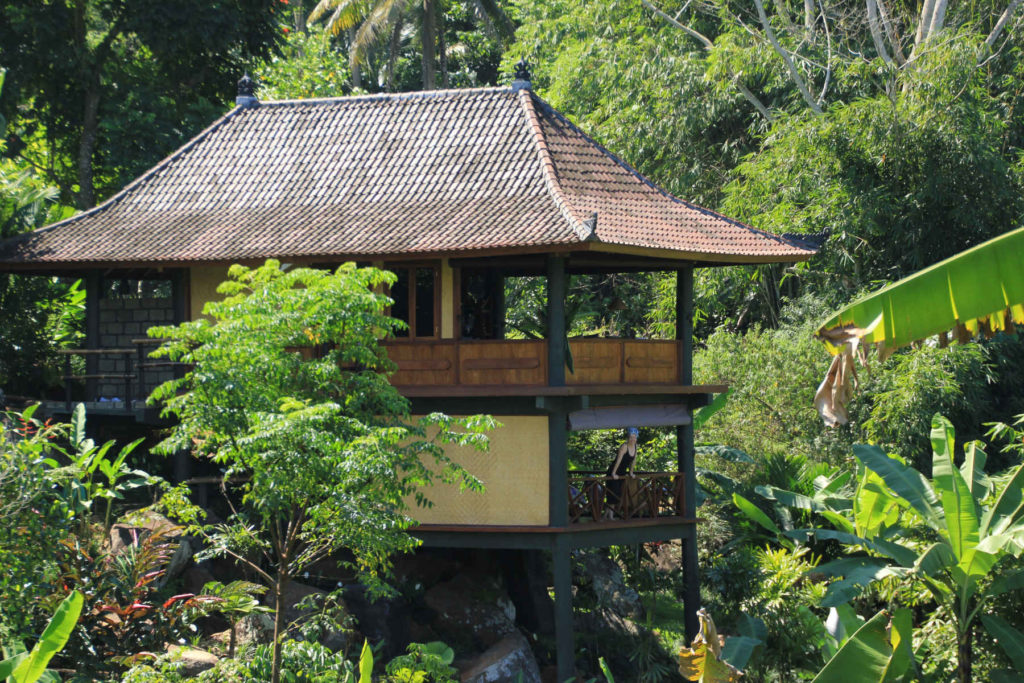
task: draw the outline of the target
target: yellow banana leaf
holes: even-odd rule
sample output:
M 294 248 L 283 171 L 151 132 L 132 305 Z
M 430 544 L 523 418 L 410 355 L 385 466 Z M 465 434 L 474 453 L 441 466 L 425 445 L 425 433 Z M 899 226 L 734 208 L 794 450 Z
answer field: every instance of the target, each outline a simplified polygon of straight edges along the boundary
M 848 305 L 823 324 L 817 333 L 833 356 L 840 352 L 844 341 L 852 336 L 859 337 L 862 342 L 876 344 L 884 354 L 911 343 L 934 336 L 952 333 L 955 340 L 966 341 L 980 333 L 990 333 L 1003 330 L 1012 322 L 1024 325 L 1024 227 L 1000 236 L 927 268 Z

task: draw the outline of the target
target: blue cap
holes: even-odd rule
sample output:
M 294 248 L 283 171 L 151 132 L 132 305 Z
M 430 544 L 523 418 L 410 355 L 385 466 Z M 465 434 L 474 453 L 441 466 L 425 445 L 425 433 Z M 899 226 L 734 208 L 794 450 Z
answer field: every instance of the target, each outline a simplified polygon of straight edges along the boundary
M 627 434 L 631 436 L 638 436 L 639 432 L 638 428 L 634 427 L 631 427 L 627 428 Z

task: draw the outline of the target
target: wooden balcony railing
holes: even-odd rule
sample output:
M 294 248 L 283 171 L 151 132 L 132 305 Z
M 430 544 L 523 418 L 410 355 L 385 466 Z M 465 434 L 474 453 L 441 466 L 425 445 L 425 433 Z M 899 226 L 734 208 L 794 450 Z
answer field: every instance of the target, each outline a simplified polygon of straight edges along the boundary
M 449 386 L 541 386 L 548 384 L 547 340 L 439 340 L 435 341 L 391 342 L 386 345 L 390 357 L 399 367 L 391 382 L 398 387 Z M 581 339 L 570 340 L 573 371 L 566 370 L 566 383 L 571 385 L 626 384 L 675 384 L 679 382 L 679 344 L 673 340 Z
M 684 475 L 672 472 L 644 472 L 614 480 L 603 472 L 595 471 L 573 471 L 568 474 L 569 523 L 591 522 L 596 523 L 615 520 L 624 521 L 648 518 L 683 517 L 685 497 Z M 614 494 L 617 482 L 621 482 L 620 495 Z
M 163 340 L 146 338 L 131 340 L 134 348 L 62 349 L 58 352 L 64 356 L 64 375 L 65 409 L 70 412 L 74 398 L 74 383 L 84 381 L 86 385 L 84 401 L 109 400 L 111 408 L 119 408 L 128 413 L 133 411 L 135 399 L 144 401 L 155 386 L 170 378 L 175 369 L 191 367 L 187 364 L 149 359 L 149 352 Z M 74 374 L 72 362 L 72 356 L 98 357 L 99 372 Z M 103 361 L 113 361 L 114 370 L 103 370 Z

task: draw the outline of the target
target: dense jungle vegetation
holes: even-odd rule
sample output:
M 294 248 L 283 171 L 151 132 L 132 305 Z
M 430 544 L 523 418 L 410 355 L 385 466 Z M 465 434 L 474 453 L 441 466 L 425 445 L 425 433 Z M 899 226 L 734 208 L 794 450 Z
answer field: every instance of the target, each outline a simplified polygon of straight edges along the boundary
M 27 232 L 105 200 L 232 106 L 235 80 L 247 69 L 260 81 L 259 97 L 274 99 L 508 84 L 516 61 L 530 61 L 534 90 L 600 143 L 676 196 L 771 232 L 813 235 L 824 241 L 819 256 L 798 265 L 701 269 L 697 273 L 695 381 L 732 386 L 727 402 L 697 433 L 700 482 L 702 601 L 721 632 L 737 638 L 728 653 L 751 681 L 811 680 L 854 631 L 886 609 L 903 641 L 887 655 L 903 662 L 883 680 L 1017 680 L 1024 675 L 1021 542 L 1016 538 L 1024 438 L 1016 417 L 1024 414 L 1024 337 L 1008 334 L 942 349 L 925 343 L 864 367 L 848 426 L 824 428 L 811 401 L 831 359 L 813 334 L 829 312 L 878 287 L 1024 224 L 1024 13 L 1021 0 L 867 0 L 863 4 L 838 0 L 393 0 L 234 0 L 230 1 L 6 0 L 0 14 L 0 238 Z M 139 472 L 140 446 L 98 446 L 85 438 L 80 416 L 69 426 L 41 422 L 9 420 L 0 450 L 0 641 L 34 641 L 61 602 L 68 580 L 110 583 L 99 595 L 118 601 L 119 621 L 112 626 L 87 609 L 56 665 L 87 661 L 87 680 L 178 680 L 124 658 L 182 635 L 205 608 L 197 597 L 167 603 L 157 619 L 139 617 L 131 605 L 165 596 L 143 577 L 164 550 L 154 538 L 149 557 L 130 567 L 102 571 L 95 546 L 131 488 L 150 487 L 189 524 L 201 523 L 185 494 Z M 0 390 L 17 397 L 58 382 L 56 350 L 80 340 L 83 294 L 74 282 L 0 273 Z M 573 278 L 572 334 L 670 338 L 675 324 L 674 278 L 647 274 Z M 675 598 L 679 573 L 651 569 L 650 548 L 613 550 L 648 610 L 629 652 L 607 656 L 620 680 L 675 680 L 682 627 Z M 282 661 L 308 661 L 309 680 L 356 680 L 360 663 L 291 640 L 225 667 L 223 680 L 258 680 Z M 247 439 L 303 440 L 340 414 L 285 385 L 285 374 L 254 401 L 292 400 L 277 424 L 246 424 Z M 253 526 L 224 525 L 211 533 L 223 549 L 274 545 L 264 535 L 288 501 L 253 502 Z M 203 423 L 197 404 L 180 406 L 189 428 L 173 438 L 209 440 L 211 454 L 242 467 L 229 447 L 239 425 Z M 522 278 L 508 283 L 509 328 L 524 336 L 535 330 L 541 283 Z M 390 680 L 449 680 L 450 653 L 419 650 L 389 669 Z M 622 435 L 595 431 L 573 438 L 573 465 L 603 470 Z M 674 435 L 643 429 L 640 468 L 673 469 Z M 223 611 L 255 610 L 259 586 L 233 586 Z M 373 568 L 407 539 L 389 538 L 362 547 Z M 320 531 L 340 528 L 341 512 L 325 508 L 314 526 Z M 982 543 L 992 562 L 980 570 L 963 559 Z M 602 643 L 586 643 L 591 674 L 600 675 Z M 386 397 L 359 414 L 396 414 L 403 412 Z M 394 433 L 345 434 L 395 446 Z M 348 441 L 321 445 L 335 457 Z

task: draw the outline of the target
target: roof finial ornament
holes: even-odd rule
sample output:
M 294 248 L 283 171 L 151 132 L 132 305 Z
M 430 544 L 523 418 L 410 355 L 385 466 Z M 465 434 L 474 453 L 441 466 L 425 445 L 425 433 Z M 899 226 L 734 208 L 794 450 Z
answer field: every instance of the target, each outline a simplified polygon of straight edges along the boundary
M 529 64 L 525 59 L 521 59 L 516 65 L 516 70 L 514 75 L 514 79 L 512 83 L 512 91 L 516 92 L 520 90 L 532 90 L 532 76 L 529 70 Z
M 259 102 L 255 96 L 256 84 L 254 80 L 246 72 L 237 84 L 237 89 L 236 106 L 243 108 L 258 106 Z

